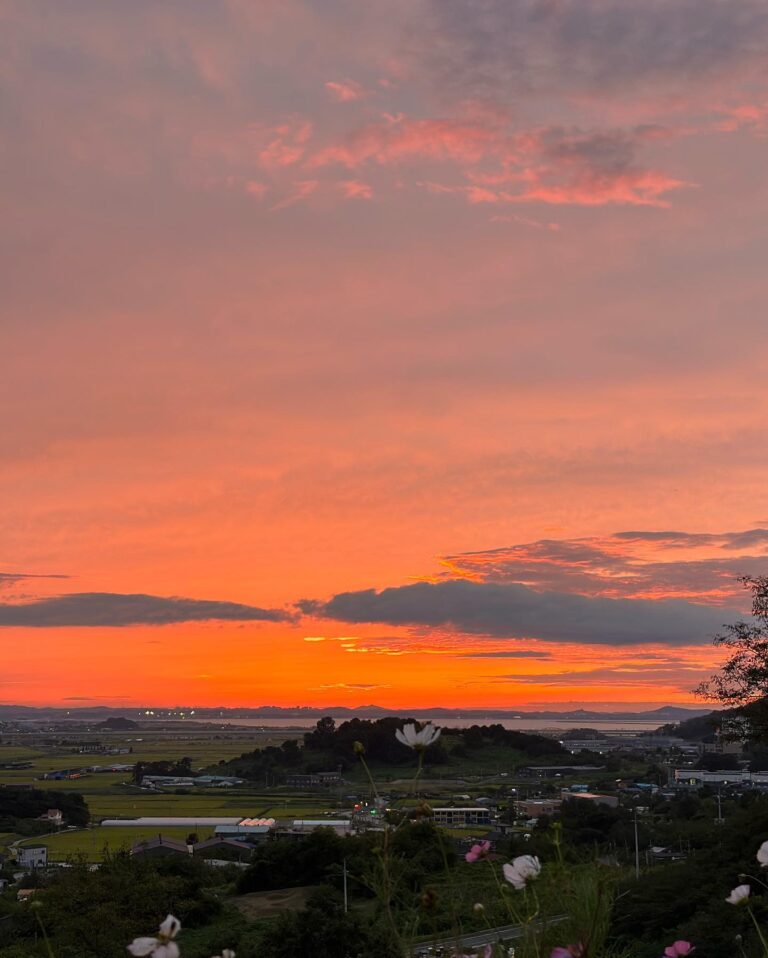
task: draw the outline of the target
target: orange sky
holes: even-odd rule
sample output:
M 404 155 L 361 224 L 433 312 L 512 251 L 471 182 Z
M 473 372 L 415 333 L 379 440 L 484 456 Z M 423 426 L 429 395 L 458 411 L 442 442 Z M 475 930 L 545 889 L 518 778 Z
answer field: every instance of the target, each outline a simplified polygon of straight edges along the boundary
M 764 159 L 768 90 L 761 49 L 768 38 L 768 13 L 762 2 L 587 0 L 394 0 L 386 5 L 338 0 L 139 4 L 46 0 L 33 6 L 0 0 L 1 155 L 4 172 L 0 380 L 0 701 L 26 703 L 442 705 L 515 708 L 542 703 L 694 703 L 690 690 L 719 662 L 710 637 L 746 608 L 736 576 L 768 567 L 768 473 L 764 238 L 767 200 Z

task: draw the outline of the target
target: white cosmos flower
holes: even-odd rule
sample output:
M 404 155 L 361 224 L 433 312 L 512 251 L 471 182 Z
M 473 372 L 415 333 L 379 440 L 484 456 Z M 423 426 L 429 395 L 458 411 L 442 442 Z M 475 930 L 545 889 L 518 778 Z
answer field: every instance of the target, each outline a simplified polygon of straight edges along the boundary
M 410 723 L 395 732 L 396 738 L 403 744 L 417 751 L 422 751 L 437 741 L 442 731 L 428 723 L 419 731 L 414 723 Z
M 727 902 L 736 905 L 744 901 L 749 897 L 751 890 L 749 884 L 742 884 L 733 889 L 730 894 L 725 900 Z
M 768 841 L 764 841 L 760 847 L 756 855 L 757 860 L 762 867 L 768 867 Z
M 181 925 L 178 919 L 169 914 L 161 924 L 159 928 L 157 937 L 141 937 L 134 940 L 127 948 L 128 952 L 132 955 L 141 958 L 178 958 L 180 954 L 179 949 L 173 940 L 179 932 Z
M 539 875 L 541 870 L 541 865 L 537 857 L 529 855 L 516 857 L 511 863 L 504 864 L 503 869 L 503 873 L 506 880 L 510 883 L 518 890 L 523 890 L 529 881 L 536 879 Z

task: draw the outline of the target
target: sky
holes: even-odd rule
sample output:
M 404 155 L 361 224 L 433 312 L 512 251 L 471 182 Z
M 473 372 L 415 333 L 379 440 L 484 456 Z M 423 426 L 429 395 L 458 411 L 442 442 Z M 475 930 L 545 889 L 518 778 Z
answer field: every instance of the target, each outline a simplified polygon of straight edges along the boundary
M 739 576 L 768 572 L 768 325 L 764 320 L 768 109 L 768 6 L 758 0 L 337 0 L 0 0 L 0 608 L 0 701 L 29 704 L 450 706 L 484 708 L 702 706 L 691 690 L 723 661 L 712 637 L 749 610 Z

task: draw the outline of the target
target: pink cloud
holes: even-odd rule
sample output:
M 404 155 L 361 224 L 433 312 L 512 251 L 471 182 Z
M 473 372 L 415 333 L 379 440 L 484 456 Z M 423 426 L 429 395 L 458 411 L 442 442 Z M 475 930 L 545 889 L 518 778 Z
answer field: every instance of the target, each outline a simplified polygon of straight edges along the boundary
M 367 94 L 362 86 L 353 80 L 345 80 L 340 82 L 332 81 L 325 82 L 325 87 L 329 95 L 333 99 L 339 102 L 352 102 L 362 98 Z
M 268 189 L 265 183 L 253 180 L 248 180 L 245 185 L 245 191 L 250 195 L 258 199 L 262 199 Z
M 504 194 L 504 199 L 511 202 L 542 202 L 553 205 L 599 206 L 611 204 L 668 208 L 670 203 L 664 198 L 664 194 L 693 184 L 666 176 L 658 172 L 641 170 L 613 175 L 598 175 L 588 172 L 579 175 L 568 182 L 560 184 L 543 182 L 529 188 L 519 195 L 511 196 Z
M 500 135 L 499 130 L 478 124 L 447 119 L 430 119 L 416 120 L 401 116 L 386 116 L 384 122 L 358 130 L 341 142 L 327 146 L 315 154 L 309 161 L 310 167 L 321 167 L 334 164 L 355 168 L 370 161 L 385 165 L 417 159 L 449 160 L 476 164 L 486 156 L 500 153 Z
M 346 199 L 373 199 L 373 189 L 369 184 L 355 180 L 342 181 L 339 185 L 343 191 Z
M 312 135 L 313 126 L 309 121 L 292 121 L 277 127 L 272 132 L 277 135 L 259 152 L 258 157 L 262 166 L 268 169 L 274 169 L 294 165 L 304 156 L 306 145 Z
M 279 201 L 271 207 L 271 211 L 277 211 L 291 206 L 302 201 L 312 194 L 317 188 L 320 183 L 316 180 L 306 180 L 294 182 L 294 188 L 293 192 Z
M 458 165 L 469 184 L 445 185 L 429 180 L 420 183 L 434 193 L 463 194 L 470 204 L 539 202 L 555 205 L 599 206 L 604 205 L 669 206 L 666 194 L 692 184 L 641 165 L 636 156 L 643 143 L 673 136 L 675 132 L 648 126 L 632 131 L 563 129 L 559 127 L 540 127 L 528 130 L 510 130 L 497 114 L 481 122 L 449 119 L 414 119 L 402 116 L 386 117 L 384 121 L 358 130 L 340 142 L 323 147 L 306 161 L 313 170 L 336 163 L 356 170 L 369 163 L 386 166 L 418 162 Z

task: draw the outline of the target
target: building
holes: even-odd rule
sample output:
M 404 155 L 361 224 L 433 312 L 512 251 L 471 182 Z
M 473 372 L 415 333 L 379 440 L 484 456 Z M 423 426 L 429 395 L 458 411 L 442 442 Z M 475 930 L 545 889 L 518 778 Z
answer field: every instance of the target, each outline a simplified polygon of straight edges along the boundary
M 20 903 L 29 901 L 41 890 L 38 888 L 26 888 L 22 889 L 19 889 L 16 894 L 16 900 Z
M 216 836 L 195 844 L 193 848 L 193 855 L 209 860 L 240 862 L 249 862 L 254 852 L 253 844 L 246 842 Z
M 276 825 L 275 819 L 251 819 L 242 819 L 235 824 L 220 824 L 215 827 L 214 834 L 217 840 L 233 840 L 241 842 L 255 842 L 267 839 Z
M 731 786 L 738 785 L 749 788 L 768 788 L 768 771 L 758 772 L 752 772 L 744 770 L 731 770 L 709 771 L 698 769 L 675 769 L 674 774 L 674 785 L 678 787 L 725 786 Z
M 39 816 L 38 820 L 47 822 L 54 827 L 61 827 L 63 824 L 63 813 L 58 809 L 48 809 L 46 812 Z
M 602 805 L 612 808 L 616 808 L 620 805 L 618 796 L 578 791 L 561 790 L 561 800 L 571 800 L 588 801 L 598 805 Z
M 167 775 L 144 775 L 141 780 L 141 787 L 146 788 L 179 787 L 193 787 L 195 783 L 195 779 L 191 777 Z
M 155 838 L 142 841 L 133 845 L 130 852 L 131 856 L 154 859 L 178 856 L 187 857 L 191 854 L 193 846 L 188 845 L 178 840 L 159 835 Z
M 515 809 L 518 816 L 530 819 L 537 819 L 543 816 L 549 816 L 559 812 L 561 805 L 561 800 L 557 799 L 528 799 L 515 802 Z
M 604 766 L 588 765 L 548 765 L 546 766 L 528 766 L 518 769 L 521 775 L 540 778 L 559 777 L 584 774 L 596 772 L 604 770 Z
M 48 858 L 48 849 L 46 845 L 40 844 L 13 846 L 11 850 L 15 858 L 16 864 L 21 868 L 25 870 L 32 870 L 47 866 Z
M 462 807 L 458 808 L 448 807 L 433 809 L 433 820 L 435 824 L 447 827 L 464 827 L 476 825 L 490 826 L 491 822 L 490 810 L 486 807 Z
M 101 827 L 150 827 L 160 829 L 166 827 L 184 827 L 193 830 L 204 827 L 214 827 L 220 825 L 237 825 L 245 820 L 240 817 L 158 817 L 146 816 L 145 817 L 118 819 L 104 819 L 101 823 Z
M 290 826 L 276 829 L 274 833 L 276 838 L 300 838 L 308 835 L 319 828 L 326 828 L 331 829 L 342 838 L 352 832 L 352 824 L 349 820 L 341 819 L 328 819 L 310 820 L 302 819 L 294 820 Z
M 227 787 L 245 784 L 244 780 L 240 778 L 228 776 L 204 775 L 193 778 L 193 784 L 199 787 Z
M 339 771 L 326 771 L 313 773 L 289 774 L 286 779 L 286 784 L 291 787 L 301 788 L 314 787 L 329 787 L 338 784 L 342 781 Z

